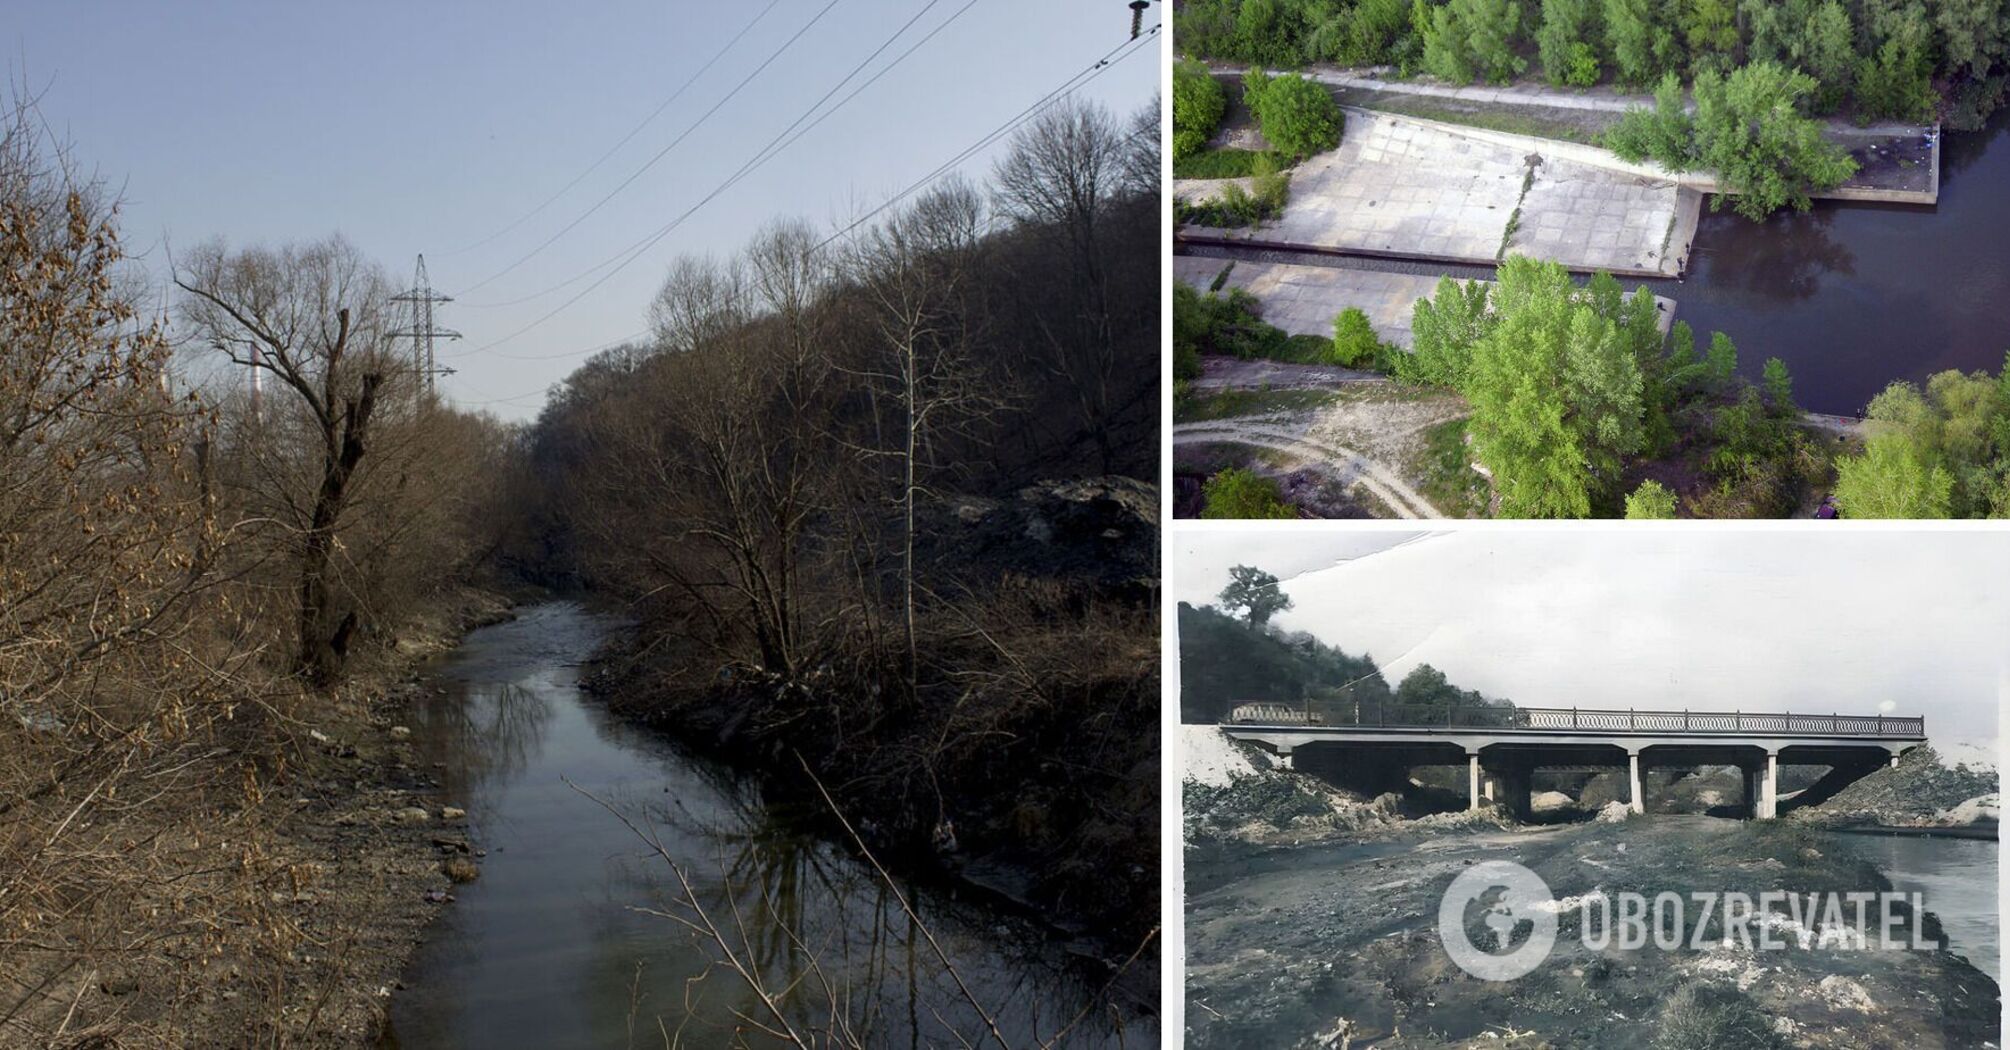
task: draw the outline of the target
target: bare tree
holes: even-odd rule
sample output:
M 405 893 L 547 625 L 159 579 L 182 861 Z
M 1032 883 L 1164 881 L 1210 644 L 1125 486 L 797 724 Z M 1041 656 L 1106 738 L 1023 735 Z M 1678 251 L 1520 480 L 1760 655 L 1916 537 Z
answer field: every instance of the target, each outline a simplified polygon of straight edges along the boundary
M 1096 103 L 1068 97 L 1015 134 L 1010 152 L 996 165 L 996 196 L 1001 210 L 1029 227 L 1050 231 L 1062 241 L 1071 280 L 1075 324 L 1070 331 L 1057 331 L 1036 313 L 1048 351 L 1046 366 L 1070 385 L 1075 397 L 1079 422 L 1094 441 L 1106 473 L 1116 457 L 1111 442 L 1112 395 L 1121 363 L 1112 326 L 1109 264 L 1102 234 L 1103 219 L 1111 203 L 1135 177 L 1134 139 L 1119 130 L 1108 111 Z
M 340 609 L 331 573 L 337 526 L 350 501 L 354 477 L 370 446 L 373 419 L 388 383 L 412 373 L 395 361 L 388 338 L 390 285 L 381 269 L 338 236 L 311 245 L 229 252 L 220 242 L 206 245 L 178 264 L 174 282 L 183 290 L 182 313 L 198 341 L 243 367 L 268 373 L 293 395 L 293 404 L 310 435 L 309 456 L 318 460 L 318 480 L 298 513 L 297 635 L 294 668 L 320 686 L 339 678 L 359 621 L 355 609 Z
M 1005 401 L 986 385 L 971 355 L 974 333 L 971 283 L 975 281 L 984 209 L 980 195 L 967 183 L 953 179 L 930 191 L 868 234 L 851 259 L 853 281 L 867 293 L 882 352 L 861 373 L 877 388 L 886 390 L 901 412 L 898 441 L 892 448 L 866 447 L 866 455 L 893 458 L 898 465 L 901 524 L 901 601 L 908 685 L 912 688 L 918 676 L 917 627 L 916 510 L 933 463 L 931 444 L 947 433 L 973 436 L 973 424 L 992 415 Z

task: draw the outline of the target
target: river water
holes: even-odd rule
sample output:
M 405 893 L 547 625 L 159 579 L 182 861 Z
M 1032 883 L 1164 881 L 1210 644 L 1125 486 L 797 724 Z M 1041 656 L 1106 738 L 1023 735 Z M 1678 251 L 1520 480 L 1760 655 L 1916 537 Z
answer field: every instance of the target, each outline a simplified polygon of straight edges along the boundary
M 1922 894 L 1926 909 L 1940 919 L 1950 950 L 2001 984 L 1997 842 L 1992 840 L 1851 833 L 1837 836 L 1886 875 L 1897 891 Z
M 1817 412 L 1853 414 L 1893 380 L 1922 381 L 1934 371 L 2000 369 L 2010 342 L 2004 307 L 2010 300 L 2010 135 L 2010 108 L 2004 108 L 1979 131 L 1944 135 L 1939 202 L 1931 207 L 1819 201 L 1807 214 L 1782 213 L 1758 225 L 1729 211 L 1705 212 L 1692 248 L 1686 281 L 1648 283 L 1657 293 L 1678 300 L 1677 318 L 1688 322 L 1705 342 L 1712 331 L 1724 331 L 1740 349 L 1742 371 L 1758 378 L 1765 357 L 1778 356 L 1789 366 L 1798 403 Z
M 582 697 L 577 672 L 610 625 L 575 604 L 532 606 L 511 622 L 476 630 L 435 671 L 440 693 L 419 702 L 411 715 L 415 743 L 442 783 L 440 802 L 468 809 L 471 841 L 487 850 L 479 881 L 460 887 L 407 967 L 381 1046 L 389 1048 L 510 1048 L 734 1046 L 735 1010 L 776 1024 L 740 978 L 718 964 L 722 953 L 661 912 L 688 917 L 673 862 L 749 971 L 759 975 L 798 1032 L 822 1032 L 839 1016 L 863 1046 L 922 1047 L 988 1040 L 978 1010 L 993 1016 L 1009 1046 L 1036 1046 L 1080 1016 L 1060 1046 L 1156 1046 L 1156 1022 L 1135 1003 L 1113 1003 L 1098 994 L 1106 980 L 1019 918 L 938 889 L 895 880 L 919 919 L 913 920 L 868 865 L 783 818 L 751 780 L 617 721 Z M 608 807 L 636 822 L 661 848 L 660 855 Z M 780 1045 L 754 1034 L 746 1045 Z

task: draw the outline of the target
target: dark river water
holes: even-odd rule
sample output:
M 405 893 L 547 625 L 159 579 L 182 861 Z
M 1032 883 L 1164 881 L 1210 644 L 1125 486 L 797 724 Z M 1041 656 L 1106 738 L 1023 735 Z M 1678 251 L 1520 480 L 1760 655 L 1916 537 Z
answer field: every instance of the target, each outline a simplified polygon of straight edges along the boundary
M 1939 203 L 1932 207 L 1820 202 L 1807 214 L 1784 213 L 1757 225 L 1728 211 L 1703 213 L 1685 282 L 1650 282 L 1656 293 L 1678 299 L 1678 314 L 1706 341 L 1710 331 L 1724 331 L 1739 346 L 1742 370 L 1756 378 L 1766 357 L 1778 356 L 1790 367 L 1797 401 L 1815 412 L 1853 414 L 1894 379 L 1921 381 L 1938 370 L 2000 369 L 2010 345 L 2010 140 L 2010 109 L 2003 109 L 1981 131 L 1945 134 Z
M 673 863 L 741 961 L 780 1002 L 788 1023 L 815 1045 L 897 1047 L 983 1045 L 982 1007 L 1013 1047 L 1040 1045 L 1080 1016 L 1061 1046 L 1074 1047 L 1156 1046 L 1156 1022 L 1132 1004 L 1114 1004 L 1097 993 L 1106 982 L 1019 918 L 930 887 L 896 882 L 913 906 L 918 924 L 868 865 L 774 813 L 752 781 L 616 721 L 581 697 L 577 670 L 609 625 L 574 604 L 556 603 L 529 608 L 514 621 L 475 631 L 436 671 L 443 693 L 422 701 L 411 715 L 415 741 L 443 785 L 440 802 L 468 809 L 471 840 L 488 850 L 479 880 L 459 888 L 407 968 L 382 1046 L 404 1048 L 713 1047 L 783 1045 L 735 1020 L 735 1012 L 779 1025 L 713 947 L 668 915 L 689 918 Z M 660 854 L 596 798 L 632 820 L 661 847 Z M 843 1041 L 825 1038 L 835 1019 L 852 1033 Z

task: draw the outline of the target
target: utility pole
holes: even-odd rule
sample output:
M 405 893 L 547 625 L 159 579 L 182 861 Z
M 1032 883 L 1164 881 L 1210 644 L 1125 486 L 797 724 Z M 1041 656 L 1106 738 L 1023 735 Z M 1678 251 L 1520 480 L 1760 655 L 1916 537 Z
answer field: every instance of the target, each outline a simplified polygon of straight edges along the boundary
M 414 285 L 410 290 L 392 297 L 392 301 L 411 303 L 411 322 L 409 326 L 391 333 L 392 338 L 412 338 L 414 345 L 414 370 L 423 385 L 423 396 L 429 403 L 436 394 L 436 375 L 455 373 L 453 368 L 437 366 L 434 345 L 435 339 L 461 339 L 461 332 L 438 327 L 434 320 L 434 305 L 453 301 L 451 297 L 438 293 L 430 286 L 423 254 L 417 256 Z

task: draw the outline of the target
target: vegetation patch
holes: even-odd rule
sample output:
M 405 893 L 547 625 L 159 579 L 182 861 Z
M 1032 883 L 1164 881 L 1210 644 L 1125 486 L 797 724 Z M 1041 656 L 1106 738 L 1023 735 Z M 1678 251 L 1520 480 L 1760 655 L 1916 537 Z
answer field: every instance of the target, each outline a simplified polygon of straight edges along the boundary
M 1275 152 L 1232 148 L 1204 149 L 1174 160 L 1173 172 L 1176 179 L 1210 180 L 1252 177 L 1265 171 L 1278 172 L 1284 169 L 1284 158 Z

